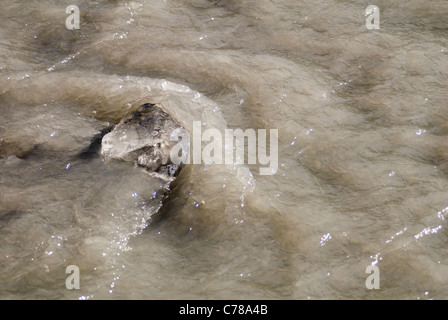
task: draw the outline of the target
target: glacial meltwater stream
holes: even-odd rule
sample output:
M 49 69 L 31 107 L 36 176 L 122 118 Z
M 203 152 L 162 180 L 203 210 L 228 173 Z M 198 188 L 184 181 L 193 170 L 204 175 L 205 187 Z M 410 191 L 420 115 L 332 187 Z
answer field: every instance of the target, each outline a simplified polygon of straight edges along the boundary
M 2 2 L 0 33 L 0 299 L 448 299 L 448 2 L 444 0 L 379 0 L 374 3 L 379 11 L 376 28 L 366 27 L 368 1 L 340 0 L 141 0 L 49 1 L 10 0 Z M 105 160 L 97 136 L 144 103 L 156 103 L 190 134 L 190 146 L 198 152 L 181 170 L 176 180 L 166 185 L 131 162 Z M 225 132 L 254 132 L 254 139 L 246 139 L 246 155 L 229 157 Z M 67 287 L 68 266 L 79 268 L 79 289 Z M 79 9 L 79 28 L 67 28 L 69 4 Z M 377 289 L 369 287 L 369 265 L 380 273 Z

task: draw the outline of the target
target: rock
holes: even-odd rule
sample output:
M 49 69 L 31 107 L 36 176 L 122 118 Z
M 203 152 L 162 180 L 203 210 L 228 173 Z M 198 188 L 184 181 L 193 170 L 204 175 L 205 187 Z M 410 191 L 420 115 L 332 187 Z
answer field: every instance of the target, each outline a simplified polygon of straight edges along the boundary
M 101 151 L 102 155 L 106 158 L 127 161 L 131 161 L 142 167 L 146 168 L 148 172 L 157 174 L 163 178 L 167 179 L 171 179 L 176 176 L 180 168 L 179 165 L 173 164 L 170 160 L 170 150 L 177 143 L 170 141 L 170 136 L 173 131 L 182 127 L 176 122 L 165 112 L 159 107 L 153 104 L 147 103 L 139 107 L 134 111 L 125 117 L 114 127 L 112 131 L 104 136 L 102 140 Z

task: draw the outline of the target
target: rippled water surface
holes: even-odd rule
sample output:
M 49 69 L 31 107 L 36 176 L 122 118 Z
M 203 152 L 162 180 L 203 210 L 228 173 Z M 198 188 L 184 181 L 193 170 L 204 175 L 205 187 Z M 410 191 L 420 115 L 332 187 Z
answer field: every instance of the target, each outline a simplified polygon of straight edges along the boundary
M 80 29 L 68 30 L 65 25 L 67 4 L 56 0 L 42 1 L 10 0 L 2 4 L 0 34 L 0 299 L 448 299 L 448 38 L 448 2 L 413 0 L 375 1 L 380 11 L 380 29 L 367 30 L 365 11 L 370 2 L 343 0 L 310 1 L 282 0 L 206 0 L 72 1 L 80 10 Z M 128 162 L 105 161 L 96 148 L 88 148 L 98 133 L 114 124 L 139 105 L 149 102 L 158 104 L 189 131 L 197 120 L 205 128 L 278 129 L 278 170 L 273 175 L 259 175 L 260 164 L 219 165 L 193 164 L 185 166 L 166 197 L 164 184 Z M 68 265 L 78 265 L 80 272 L 80 289 L 67 290 L 66 283 Z M 380 289 L 366 289 L 367 267 L 373 263 L 380 272 Z

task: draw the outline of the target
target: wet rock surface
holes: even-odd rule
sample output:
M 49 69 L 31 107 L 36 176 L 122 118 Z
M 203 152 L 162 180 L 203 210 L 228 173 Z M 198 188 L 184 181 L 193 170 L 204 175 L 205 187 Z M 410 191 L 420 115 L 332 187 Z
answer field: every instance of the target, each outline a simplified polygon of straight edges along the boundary
M 171 148 L 176 142 L 169 141 L 171 134 L 174 130 L 182 128 L 179 124 L 172 119 L 170 115 L 154 104 L 148 103 L 142 105 L 121 120 L 111 131 L 103 137 L 101 151 L 102 155 L 109 159 L 113 159 L 127 161 L 131 161 L 142 167 L 146 168 L 149 173 L 154 173 L 163 178 L 169 180 L 176 176 L 180 169 L 180 166 L 171 162 L 170 157 L 170 152 Z

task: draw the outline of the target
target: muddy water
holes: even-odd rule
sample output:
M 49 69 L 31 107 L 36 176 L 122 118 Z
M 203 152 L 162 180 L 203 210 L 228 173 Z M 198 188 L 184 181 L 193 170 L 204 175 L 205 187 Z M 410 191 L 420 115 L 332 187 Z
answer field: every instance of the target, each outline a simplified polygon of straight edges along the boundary
M 2 4 L 0 36 L 0 293 L 1 299 L 209 299 L 248 298 L 287 299 L 446 299 L 448 295 L 448 225 L 448 92 L 447 1 L 433 0 L 430 6 L 421 0 L 376 1 L 380 12 L 379 29 L 366 29 L 366 1 L 295 1 L 289 0 L 231 1 L 190 0 L 178 1 L 72 1 L 80 10 L 80 29 L 67 30 L 65 7 L 58 1 L 13 1 Z M 271 175 L 259 175 L 260 164 L 217 165 L 196 164 L 185 166 L 166 199 L 164 186 L 130 163 L 105 161 L 90 144 L 99 131 L 114 124 L 140 104 L 157 103 L 188 130 L 199 120 L 204 128 L 278 129 L 278 171 Z M 68 265 L 78 265 L 80 272 L 80 289 L 66 289 Z M 367 266 L 378 266 L 380 289 L 366 289 Z

